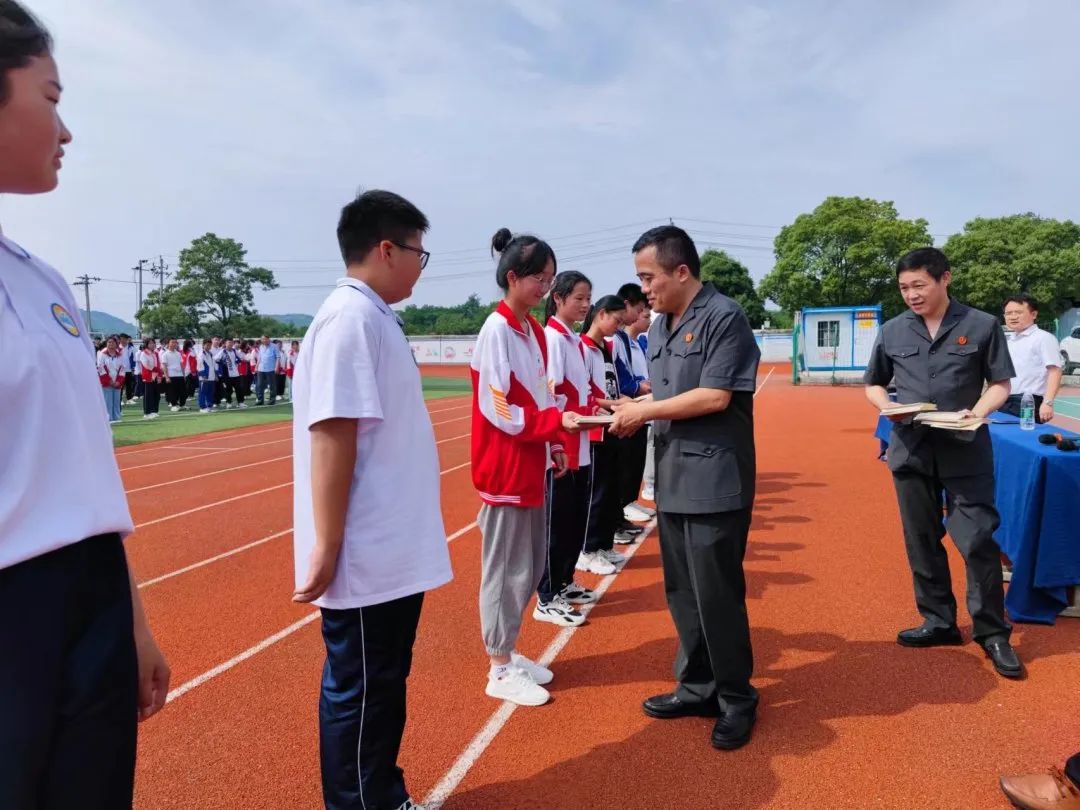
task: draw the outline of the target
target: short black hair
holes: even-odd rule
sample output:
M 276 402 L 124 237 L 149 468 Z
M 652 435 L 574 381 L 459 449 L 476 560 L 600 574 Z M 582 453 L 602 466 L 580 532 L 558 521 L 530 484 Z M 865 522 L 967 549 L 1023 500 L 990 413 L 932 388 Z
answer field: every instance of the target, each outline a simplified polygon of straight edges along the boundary
M 514 234 L 507 228 L 500 228 L 493 237 L 491 244 L 491 253 L 500 255 L 496 273 L 496 282 L 503 291 L 509 290 L 508 272 L 513 271 L 518 278 L 541 274 L 550 260 L 556 273 L 558 267 L 555 253 L 549 244 L 536 236 L 528 234 Z
M 53 42 L 51 36 L 43 24 L 26 9 L 14 0 L 0 0 L 0 106 L 6 103 L 9 94 L 8 75 L 10 71 L 25 67 L 32 58 L 46 56 L 52 52 Z
M 910 251 L 900 258 L 896 266 L 896 277 L 907 271 L 925 270 L 935 281 L 940 281 L 945 272 L 951 271 L 950 262 L 944 252 L 937 248 L 931 247 L 925 247 Z
M 1011 303 L 1025 304 L 1034 312 L 1038 311 L 1039 309 L 1038 305 L 1034 298 L 1026 294 L 1017 294 L 1006 299 L 1003 305 L 1003 308 Z
M 659 264 L 669 273 L 685 263 L 694 278 L 700 278 L 700 257 L 692 238 L 682 229 L 673 225 L 654 227 L 641 235 L 632 247 L 632 253 L 637 253 L 651 246 L 655 247 Z
M 363 261 L 374 247 L 384 240 L 401 243 L 412 237 L 429 229 L 429 222 L 425 215 L 411 202 L 392 192 L 381 190 L 370 190 L 360 194 L 342 209 L 337 229 L 337 237 L 342 257 L 346 265 Z
M 545 320 L 549 320 L 555 315 L 557 306 L 556 296 L 565 300 L 579 283 L 585 283 L 592 287 L 591 281 L 582 273 L 572 270 L 557 274 L 552 287 L 549 292 L 545 306 Z
M 644 294 L 640 285 L 635 283 L 630 282 L 622 285 L 616 294 L 628 304 L 632 306 L 636 306 L 640 304 L 647 304 L 647 298 Z
M 601 312 L 622 312 L 625 308 L 625 302 L 620 296 L 614 295 L 606 295 L 601 298 L 591 306 L 582 326 L 582 333 L 587 332 L 591 326 L 597 314 Z

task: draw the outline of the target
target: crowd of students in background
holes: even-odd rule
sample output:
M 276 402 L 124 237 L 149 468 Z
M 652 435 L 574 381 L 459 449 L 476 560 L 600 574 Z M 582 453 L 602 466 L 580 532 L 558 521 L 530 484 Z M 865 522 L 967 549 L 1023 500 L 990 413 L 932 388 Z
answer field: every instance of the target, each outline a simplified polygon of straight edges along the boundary
M 258 340 L 210 338 L 200 340 L 168 338 L 144 338 L 138 347 L 128 334 L 110 335 L 98 346 L 97 368 L 109 421 L 113 424 L 121 422 L 123 406 L 141 402 L 144 420 L 158 418 L 162 395 L 171 413 L 191 409 L 193 400 L 202 414 L 234 408 L 245 409 L 249 405 L 244 401 L 254 395 L 257 405 L 273 404 L 290 398 L 290 384 L 300 343 L 293 340 L 286 349 L 281 339 L 271 340 L 267 335 Z

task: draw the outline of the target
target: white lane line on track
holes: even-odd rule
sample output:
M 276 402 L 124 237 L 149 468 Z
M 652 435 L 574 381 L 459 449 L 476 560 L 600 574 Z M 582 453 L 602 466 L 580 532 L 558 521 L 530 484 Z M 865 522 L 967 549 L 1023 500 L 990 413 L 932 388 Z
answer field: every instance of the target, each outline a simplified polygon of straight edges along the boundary
M 292 533 L 292 528 L 268 536 L 179 569 L 138 584 L 139 590 L 183 574 L 206 566 L 218 561 L 232 556 Z
M 772 375 L 775 369 L 771 368 L 770 369 L 765 378 L 757 388 L 754 393 L 754 397 L 762 390 L 769 379 Z
M 433 414 L 442 413 L 465 409 L 466 408 L 471 408 L 471 402 L 466 402 L 466 403 L 447 408 L 429 410 L 429 414 Z
M 219 554 L 138 584 L 139 588 L 147 587 L 213 563 L 258 546 L 291 533 L 293 529 L 287 529 Z M 477 527 L 478 523 L 474 522 L 447 537 L 447 542 L 449 543 Z M 441 477 L 470 466 L 470 461 L 439 472 Z
M 178 479 L 162 482 L 155 484 L 132 489 L 125 491 L 129 496 L 136 493 L 186 482 L 220 474 L 228 473 L 247 468 L 280 461 L 292 458 L 292 453 L 285 455 L 276 457 L 243 465 L 224 468 L 210 472 Z
M 228 439 L 250 436 L 278 430 L 291 430 L 292 426 L 291 421 L 255 430 L 247 430 L 243 428 L 237 428 L 201 434 L 190 442 L 181 442 L 165 445 L 156 445 L 152 447 L 141 447 L 132 449 L 124 448 L 117 448 L 115 454 L 117 458 L 162 450 L 178 450 L 185 449 L 192 445 L 197 445 L 205 440 Z M 429 410 L 429 414 L 444 413 L 471 407 L 471 401 L 461 405 L 448 408 Z M 448 397 L 448 401 L 457 397 Z
M 503 702 L 496 710 L 458 758 L 430 792 L 422 804 L 429 810 L 438 810 L 461 782 L 519 707 L 515 703 Z M 549 666 L 567 645 L 580 626 L 562 628 L 536 661 L 544 666 Z M 622 569 L 603 578 L 595 590 L 597 601 L 580 607 L 580 612 L 587 616 L 598 603 L 626 565 Z M 655 527 L 655 519 L 647 524 L 642 540 L 627 551 L 627 563 L 642 546 L 647 538 L 651 536 Z
M 320 612 L 316 610 L 303 618 L 230 659 L 186 682 L 168 693 L 166 703 L 171 702 L 190 691 L 232 668 L 299 630 L 319 618 Z
M 437 441 L 435 445 L 438 445 L 463 438 L 469 437 L 471 435 L 468 431 L 467 433 L 462 434 L 444 439 Z
M 134 525 L 135 530 L 157 524 L 212 508 L 286 487 L 292 486 L 292 480 L 284 483 L 210 503 Z
M 202 453 L 201 455 L 185 456 L 178 458 L 174 458 L 162 461 L 136 465 L 128 467 L 119 467 L 120 472 L 124 472 L 132 470 L 141 469 L 169 464 L 176 464 L 180 462 L 192 459 L 202 459 L 229 452 L 236 452 L 263 446 L 283 443 L 292 441 L 291 437 L 286 438 L 236 447 L 231 447 Z
M 170 691 L 166 698 L 166 703 L 171 702 L 197 687 L 225 672 L 306 626 L 319 617 L 321 613 L 317 610 L 233 657 Z M 477 526 L 475 522 L 447 537 L 448 543 Z M 251 547 L 291 532 L 286 531 L 248 545 Z M 170 574 L 139 586 L 141 588 L 175 575 Z
M 150 447 L 141 447 L 137 449 L 117 448 L 115 456 L 122 457 L 168 449 L 182 449 L 191 444 L 198 444 L 203 441 L 221 438 L 233 438 L 244 437 L 290 428 L 291 424 L 286 423 L 275 425 L 271 427 L 248 431 L 241 433 L 244 428 L 236 428 L 229 430 L 212 432 L 198 435 L 192 442 L 182 442 L 166 445 L 157 445 Z

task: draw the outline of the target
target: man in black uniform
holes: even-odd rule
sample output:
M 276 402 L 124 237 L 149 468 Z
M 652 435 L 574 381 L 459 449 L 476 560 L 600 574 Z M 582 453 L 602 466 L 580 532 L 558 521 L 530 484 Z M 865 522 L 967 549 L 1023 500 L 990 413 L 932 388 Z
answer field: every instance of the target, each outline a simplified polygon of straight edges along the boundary
M 648 698 L 642 705 L 646 714 L 662 719 L 691 715 L 718 716 L 711 738 L 714 747 L 733 750 L 749 742 L 759 696 L 750 682 L 753 666 L 743 566 L 755 489 L 755 451 L 753 429 L 753 397 L 760 354 L 747 319 L 739 305 L 700 280 L 700 259 L 692 239 L 679 227 L 665 226 L 647 231 L 633 246 L 636 271 L 653 310 L 665 315 L 656 319 L 649 333 L 648 354 L 654 400 L 618 406 L 611 433 L 628 436 L 652 420 L 655 444 L 657 517 L 667 599 L 680 641 L 673 672 L 678 682 L 673 692 Z
M 974 432 L 957 432 L 916 425 L 909 419 L 896 419 L 886 459 L 894 478 L 917 605 L 924 624 L 898 633 L 897 642 L 910 648 L 961 644 L 946 552 L 941 542 L 946 530 L 942 517 L 942 494 L 946 494 L 947 529 L 967 563 L 968 607 L 973 620 L 975 636 L 1001 676 L 1021 677 L 1023 668 L 1009 642 L 1011 627 L 1005 619 L 1000 551 L 993 537 L 1000 521 L 995 507 L 992 446 L 986 426 Z M 908 252 L 897 264 L 897 281 L 909 311 L 888 321 L 881 330 L 865 374 L 867 399 L 880 409 L 891 405 L 885 387 L 894 380 L 899 403 L 931 402 L 944 411 L 961 411 L 984 419 L 1005 404 L 1014 372 L 1002 328 L 995 317 L 959 303 L 948 296 L 951 273 L 946 255 L 933 247 Z

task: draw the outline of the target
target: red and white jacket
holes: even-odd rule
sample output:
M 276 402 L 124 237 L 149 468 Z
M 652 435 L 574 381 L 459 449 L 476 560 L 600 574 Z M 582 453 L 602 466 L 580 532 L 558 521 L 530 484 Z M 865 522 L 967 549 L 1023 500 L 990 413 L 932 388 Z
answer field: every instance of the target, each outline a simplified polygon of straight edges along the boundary
M 618 399 L 618 394 L 613 395 L 606 389 L 607 379 L 606 375 L 608 362 L 604 356 L 604 350 L 587 335 L 581 335 L 585 365 L 589 374 L 590 395 L 594 401 L 600 399 Z M 590 441 L 597 442 L 602 441 L 604 436 L 604 427 L 597 427 L 589 432 Z
M 479 333 L 471 365 L 473 393 L 471 450 L 473 483 L 484 503 L 494 506 L 541 507 L 545 501 L 545 475 L 550 462 L 550 453 L 563 447 L 562 419 L 547 373 L 546 340 L 543 328 L 529 315 L 525 329 L 504 301 L 489 315 Z
M 549 382 L 556 397 L 556 404 L 561 410 L 591 416 L 596 408 L 596 397 L 591 385 L 590 374 L 585 361 L 585 350 L 580 337 L 569 327 L 555 316 L 548 320 L 545 332 L 547 343 L 547 370 Z M 564 440 L 569 469 L 576 470 L 589 465 L 591 457 L 589 435 L 583 433 L 567 434 Z
M 126 371 L 127 359 L 122 353 L 110 354 L 105 350 L 101 350 L 97 356 L 97 371 L 102 387 L 111 388 L 122 388 Z
M 160 359 L 157 353 L 149 350 L 143 350 L 139 353 L 138 364 L 143 382 L 155 382 L 162 377 L 162 368 Z

